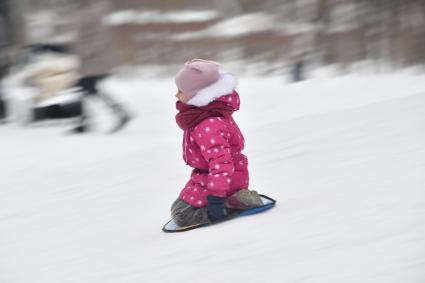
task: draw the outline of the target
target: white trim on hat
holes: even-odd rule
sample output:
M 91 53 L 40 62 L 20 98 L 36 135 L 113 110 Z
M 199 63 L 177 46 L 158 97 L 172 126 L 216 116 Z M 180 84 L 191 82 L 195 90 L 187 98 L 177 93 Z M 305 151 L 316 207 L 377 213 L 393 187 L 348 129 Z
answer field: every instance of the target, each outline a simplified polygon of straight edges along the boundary
M 193 97 L 187 102 L 187 104 L 199 107 L 206 106 L 217 98 L 226 95 L 231 94 L 237 85 L 237 79 L 233 74 L 229 73 L 220 73 L 220 76 L 219 80 L 208 86 L 202 89 Z

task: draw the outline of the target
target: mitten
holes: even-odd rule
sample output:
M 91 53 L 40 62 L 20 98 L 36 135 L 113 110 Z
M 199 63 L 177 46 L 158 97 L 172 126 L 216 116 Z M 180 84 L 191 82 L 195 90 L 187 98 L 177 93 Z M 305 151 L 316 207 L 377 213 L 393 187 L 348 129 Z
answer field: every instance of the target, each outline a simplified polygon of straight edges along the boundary
M 226 198 L 222 197 L 212 196 L 214 195 L 208 195 L 207 198 L 208 202 L 207 207 L 206 205 L 207 209 L 208 216 L 211 221 L 212 222 L 216 222 L 225 218 L 227 214 L 227 212 L 225 206 L 225 202 Z

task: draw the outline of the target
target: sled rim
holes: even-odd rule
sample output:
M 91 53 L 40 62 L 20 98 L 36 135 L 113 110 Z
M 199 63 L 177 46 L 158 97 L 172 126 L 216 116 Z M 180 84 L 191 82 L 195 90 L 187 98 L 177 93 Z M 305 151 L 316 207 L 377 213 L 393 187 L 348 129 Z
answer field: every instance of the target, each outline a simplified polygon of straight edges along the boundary
M 268 200 L 271 201 L 271 204 L 275 205 L 277 201 L 274 199 L 265 195 L 261 194 L 259 194 L 259 196 Z
M 222 221 L 218 221 L 213 223 L 209 222 L 182 227 L 178 227 L 177 229 L 173 230 L 167 229 L 166 226 L 175 220 L 171 219 L 165 224 L 163 225 L 162 230 L 163 232 L 168 233 L 174 233 L 183 232 L 203 227 L 228 221 L 238 217 L 238 216 L 242 217 L 247 216 L 261 212 L 268 210 L 274 207 L 276 203 L 276 200 L 272 198 L 265 195 L 259 194 L 259 196 L 269 201 L 271 201 L 262 207 L 259 207 L 261 210 L 255 213 L 249 214 L 243 214 L 243 212 L 237 213 L 236 213 L 229 218 L 223 219 Z
M 202 227 L 210 225 L 212 223 L 204 223 L 187 226 L 182 228 L 182 227 L 177 228 L 179 229 L 171 230 L 167 229 L 166 226 L 171 222 L 175 220 L 171 219 L 163 226 L 162 231 L 166 233 L 174 233 L 183 232 L 191 230 Z

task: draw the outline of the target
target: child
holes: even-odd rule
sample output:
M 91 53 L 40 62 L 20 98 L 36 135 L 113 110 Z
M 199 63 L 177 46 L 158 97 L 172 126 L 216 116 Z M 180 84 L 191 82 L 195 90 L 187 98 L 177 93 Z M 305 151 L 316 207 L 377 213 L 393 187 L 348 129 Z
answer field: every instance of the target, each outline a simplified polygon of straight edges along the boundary
M 262 202 L 257 192 L 248 190 L 249 178 L 247 157 L 240 152 L 244 149 L 244 138 L 232 116 L 233 112 L 238 110 L 240 102 L 238 94 L 235 90 L 237 80 L 231 73 L 220 72 L 218 63 L 211 61 L 199 59 L 193 59 L 185 64 L 175 77 L 175 82 L 178 88 L 176 108 L 179 112 L 176 116 L 176 120 L 179 127 L 184 130 L 183 139 L 183 158 L 188 166 L 193 167 L 191 177 L 181 192 L 179 198 L 172 204 L 171 211 L 172 217 L 179 226 L 184 226 L 219 221 L 225 218 L 229 209 L 243 209 L 261 206 Z

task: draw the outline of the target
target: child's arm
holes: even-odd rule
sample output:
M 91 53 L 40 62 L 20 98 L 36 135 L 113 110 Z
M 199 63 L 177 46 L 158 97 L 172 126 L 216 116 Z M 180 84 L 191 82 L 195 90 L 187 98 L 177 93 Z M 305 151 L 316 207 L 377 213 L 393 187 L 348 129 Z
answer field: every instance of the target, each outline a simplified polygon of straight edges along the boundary
M 220 197 L 226 197 L 226 192 L 230 189 L 231 178 L 234 171 L 234 165 L 231 155 L 230 146 L 228 141 L 229 135 L 229 131 L 226 124 L 222 118 L 213 117 L 215 118 L 207 118 L 195 127 L 192 133 L 194 139 L 201 149 L 201 153 L 208 163 L 210 172 L 208 176 L 207 189 L 209 195 Z

